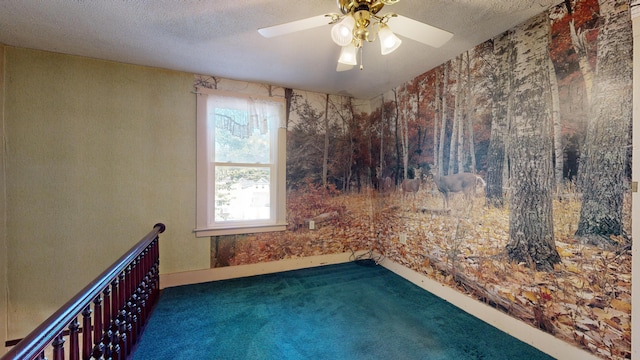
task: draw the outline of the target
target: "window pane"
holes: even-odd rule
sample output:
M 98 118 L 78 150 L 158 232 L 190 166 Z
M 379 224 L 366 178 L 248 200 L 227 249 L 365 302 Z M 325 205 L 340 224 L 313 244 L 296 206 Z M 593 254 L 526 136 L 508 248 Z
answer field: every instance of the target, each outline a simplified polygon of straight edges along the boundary
M 215 108 L 213 115 L 208 118 L 214 123 L 215 129 L 215 162 L 222 162 L 247 163 L 259 163 L 266 164 L 270 163 L 270 145 L 271 135 L 269 129 L 269 120 L 265 117 L 260 117 L 257 115 L 251 115 L 246 111 L 234 109 Z
M 214 197 L 215 205 L 215 221 L 262 220 L 270 219 L 270 168 L 248 167 L 233 167 L 216 165 L 215 168 L 215 193 Z

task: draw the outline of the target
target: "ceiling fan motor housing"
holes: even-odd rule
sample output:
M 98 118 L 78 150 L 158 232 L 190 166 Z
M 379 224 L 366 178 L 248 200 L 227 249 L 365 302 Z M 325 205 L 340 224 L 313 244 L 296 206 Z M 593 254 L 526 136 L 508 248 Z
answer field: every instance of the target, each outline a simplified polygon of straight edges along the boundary
M 338 6 L 341 12 L 346 15 L 351 12 L 355 12 L 365 10 L 371 13 L 375 14 L 381 10 L 384 5 L 383 1 L 377 0 L 363 0 L 359 1 L 347 0 L 337 0 Z

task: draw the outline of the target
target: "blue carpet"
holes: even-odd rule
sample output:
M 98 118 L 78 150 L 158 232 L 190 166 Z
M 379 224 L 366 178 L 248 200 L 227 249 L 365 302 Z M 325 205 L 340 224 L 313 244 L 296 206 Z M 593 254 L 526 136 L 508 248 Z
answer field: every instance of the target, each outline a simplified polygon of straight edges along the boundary
M 512 359 L 551 359 L 551 357 L 458 309 L 381 266 L 365 266 L 348 263 L 259 276 L 164 289 L 132 359 L 137 360 L 180 359 L 377 359 L 485 359 L 489 360 Z

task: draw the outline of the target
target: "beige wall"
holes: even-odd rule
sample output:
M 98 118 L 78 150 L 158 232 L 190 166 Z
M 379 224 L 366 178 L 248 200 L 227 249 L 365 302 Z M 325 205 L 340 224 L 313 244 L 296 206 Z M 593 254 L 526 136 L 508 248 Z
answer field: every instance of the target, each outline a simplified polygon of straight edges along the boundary
M 167 224 L 167 230 L 161 237 L 161 273 L 172 273 L 209 267 L 209 238 L 197 239 L 192 232 L 195 222 L 195 97 L 192 91 L 193 75 L 185 73 L 10 47 L 5 47 L 6 84 L 5 97 L 7 220 L 8 288 L 8 339 L 23 337 L 120 256 L 159 222 Z
M 0 356 L 5 353 L 4 343 L 7 338 L 7 249 L 6 226 L 5 227 L 6 211 L 5 182 L 4 159 L 4 146 L 2 146 L 3 141 L 0 141 L 0 342 Z M 3 115 L 4 113 L 4 48 L 0 43 L 0 139 L 4 139 Z

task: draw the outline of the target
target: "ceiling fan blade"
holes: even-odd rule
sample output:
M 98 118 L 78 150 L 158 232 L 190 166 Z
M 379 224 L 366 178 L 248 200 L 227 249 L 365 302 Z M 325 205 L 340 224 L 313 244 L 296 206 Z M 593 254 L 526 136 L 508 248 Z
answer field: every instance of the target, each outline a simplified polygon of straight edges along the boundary
M 269 38 L 309 29 L 329 24 L 332 19 L 328 19 L 326 15 L 320 15 L 312 17 L 295 21 L 282 24 L 258 29 L 258 32 L 263 36 Z
M 441 46 L 453 37 L 452 33 L 415 20 L 399 15 L 389 18 L 387 24 L 394 33 L 436 48 Z
M 354 66 L 353 65 L 349 65 L 338 62 L 337 65 L 336 71 L 339 72 L 351 70 Z

